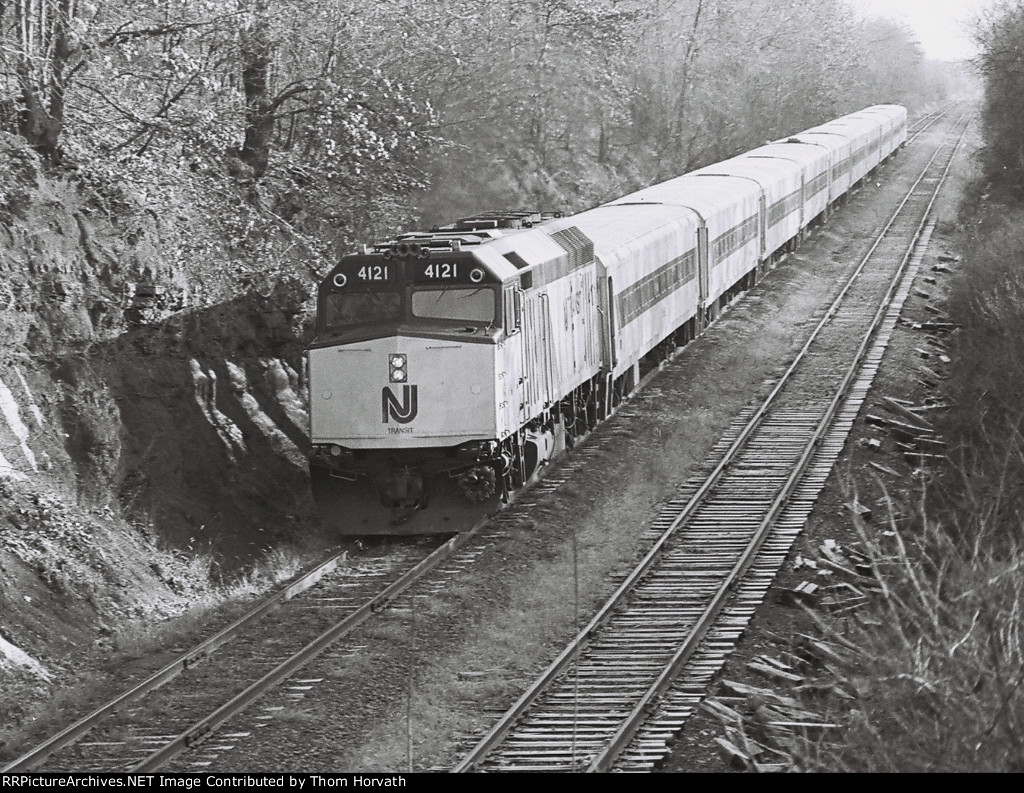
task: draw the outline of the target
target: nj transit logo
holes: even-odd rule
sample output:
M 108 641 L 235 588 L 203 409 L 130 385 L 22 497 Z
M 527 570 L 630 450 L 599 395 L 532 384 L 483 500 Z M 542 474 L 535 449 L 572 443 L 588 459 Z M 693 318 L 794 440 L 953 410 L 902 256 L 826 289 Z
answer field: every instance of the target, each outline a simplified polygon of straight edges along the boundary
M 389 386 L 383 386 L 382 391 L 382 422 L 386 424 L 392 419 L 401 424 L 406 424 L 414 420 L 418 412 L 418 387 L 414 385 L 403 385 L 401 402 Z

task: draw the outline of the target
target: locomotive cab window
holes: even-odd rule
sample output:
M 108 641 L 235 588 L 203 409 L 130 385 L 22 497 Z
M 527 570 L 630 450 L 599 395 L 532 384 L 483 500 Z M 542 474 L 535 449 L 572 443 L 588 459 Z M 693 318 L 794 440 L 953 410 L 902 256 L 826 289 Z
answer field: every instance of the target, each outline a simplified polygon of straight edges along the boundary
M 478 323 L 493 324 L 495 320 L 495 293 L 493 288 L 483 287 L 465 288 L 422 289 L 412 292 L 412 313 L 415 317 L 425 319 L 442 319 Z
M 384 291 L 349 291 L 347 292 L 330 292 L 324 295 L 321 307 L 323 324 L 326 329 L 336 329 L 355 325 L 396 321 L 402 316 L 402 301 L 400 292 Z

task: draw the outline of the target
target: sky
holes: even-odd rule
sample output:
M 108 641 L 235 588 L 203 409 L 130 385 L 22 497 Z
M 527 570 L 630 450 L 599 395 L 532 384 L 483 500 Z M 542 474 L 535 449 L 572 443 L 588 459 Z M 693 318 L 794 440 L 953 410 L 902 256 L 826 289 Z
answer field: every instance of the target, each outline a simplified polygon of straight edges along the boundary
M 916 34 L 927 58 L 944 60 L 956 60 L 971 57 L 977 53 L 968 33 L 963 28 L 963 21 L 988 4 L 990 0 L 844 0 L 847 4 L 870 16 L 883 16 L 892 18 L 907 24 Z

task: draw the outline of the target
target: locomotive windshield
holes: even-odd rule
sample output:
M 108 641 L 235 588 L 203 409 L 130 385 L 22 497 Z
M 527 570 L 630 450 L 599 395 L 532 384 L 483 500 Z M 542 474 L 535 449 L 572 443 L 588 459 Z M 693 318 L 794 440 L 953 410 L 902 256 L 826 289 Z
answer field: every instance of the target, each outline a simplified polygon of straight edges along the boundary
M 495 318 L 495 291 L 490 288 L 444 288 L 446 289 L 418 290 L 412 293 L 412 312 L 415 317 L 429 319 L 446 319 L 470 322 L 484 322 L 493 325 Z
M 414 256 L 367 254 L 344 257 L 319 287 L 318 332 L 330 335 L 344 334 L 350 329 L 360 328 L 355 333 L 375 333 L 372 327 L 399 324 L 417 324 L 436 328 L 447 323 L 478 326 L 495 326 L 499 315 L 497 307 L 500 281 L 474 260 L 470 253 L 457 250 L 438 256 Z
M 340 328 L 360 324 L 396 321 L 402 317 L 402 293 L 387 291 L 352 291 L 327 293 L 323 303 L 324 323 L 327 328 Z

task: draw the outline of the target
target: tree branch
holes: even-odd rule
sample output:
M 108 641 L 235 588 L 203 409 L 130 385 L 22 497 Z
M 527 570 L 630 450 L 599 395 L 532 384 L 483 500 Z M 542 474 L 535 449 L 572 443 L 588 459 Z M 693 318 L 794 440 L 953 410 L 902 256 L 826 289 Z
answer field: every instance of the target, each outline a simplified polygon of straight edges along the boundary
M 98 43 L 98 47 L 106 47 L 140 38 L 155 38 L 211 26 L 240 15 L 242 12 L 234 12 L 210 19 L 193 22 L 169 23 L 153 27 L 128 30 L 124 29 L 133 23 L 127 22 Z

